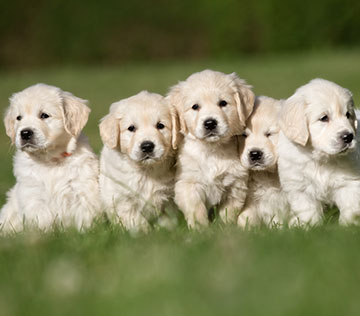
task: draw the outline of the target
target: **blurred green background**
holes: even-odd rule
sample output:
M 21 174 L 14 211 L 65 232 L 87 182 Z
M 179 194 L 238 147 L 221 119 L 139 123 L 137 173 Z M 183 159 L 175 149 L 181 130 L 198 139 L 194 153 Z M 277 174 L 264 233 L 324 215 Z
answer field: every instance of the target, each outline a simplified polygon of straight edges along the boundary
M 137 60 L 158 60 L 178 58 L 212 58 L 222 56 L 236 56 L 240 54 L 256 54 L 285 51 L 299 51 L 339 47 L 348 47 L 360 44 L 358 33 L 360 26 L 360 2 L 356 0 L 294 0 L 290 1 L 278 0 L 261 0 L 257 1 L 239 0 L 135 0 L 129 1 L 107 0 L 103 1 L 89 0 L 70 1 L 66 0 L 35 0 L 31 1 L 21 0 L 6 1 L 2 0 L 0 6 L 0 67 L 40 66 L 65 63 L 101 63 L 109 64 Z
M 287 98 L 301 85 L 316 77 L 332 80 L 352 91 L 357 105 L 360 101 L 360 2 L 352 0 L 285 1 L 187 0 L 130 1 L 0 0 L 0 111 L 4 112 L 11 94 L 39 82 L 55 85 L 89 101 L 92 111 L 85 131 L 98 154 L 102 146 L 97 126 L 99 121 L 107 112 L 111 103 L 144 90 L 165 94 L 170 87 L 194 72 L 209 68 L 229 73 L 234 71 L 253 85 L 256 95 L 267 95 L 277 98 Z M 269 315 L 359 315 L 360 274 L 359 227 L 343 228 L 330 221 L 318 229 L 270 231 L 265 229 L 243 232 L 235 227 L 226 227 L 216 223 L 203 233 L 189 232 L 183 224 L 173 232 L 156 231 L 146 236 L 133 236 L 105 223 L 99 223 L 89 232 L 82 234 L 70 231 L 47 234 L 30 233 L 11 238 L 0 237 L 0 315 L 145 315 Z M 3 127 L 0 134 L 0 206 L 5 202 L 5 194 L 15 181 L 12 172 L 13 149 Z

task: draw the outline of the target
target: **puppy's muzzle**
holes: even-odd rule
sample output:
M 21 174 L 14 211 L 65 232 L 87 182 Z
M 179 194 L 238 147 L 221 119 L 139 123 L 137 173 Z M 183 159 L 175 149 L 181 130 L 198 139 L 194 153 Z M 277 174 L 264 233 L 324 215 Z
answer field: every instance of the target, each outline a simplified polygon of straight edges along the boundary
M 209 131 L 213 131 L 215 128 L 216 130 L 216 128 L 218 124 L 217 120 L 216 120 L 212 118 L 208 118 L 210 119 L 206 119 L 203 124 L 205 129 Z
M 150 154 L 154 151 L 155 145 L 153 142 L 149 141 L 145 141 L 141 143 L 140 147 L 141 151 L 145 154 Z
M 34 133 L 31 129 L 25 129 L 20 132 L 21 139 L 26 142 L 26 141 L 30 141 L 33 137 Z
M 251 150 L 249 153 L 249 160 L 251 164 L 256 164 L 261 162 L 263 157 L 263 152 L 261 150 L 255 149 L 257 150 Z
M 353 142 L 354 137 L 353 133 L 347 132 L 345 132 L 340 135 L 340 137 L 341 141 L 345 144 L 347 145 L 351 144 L 352 140 Z

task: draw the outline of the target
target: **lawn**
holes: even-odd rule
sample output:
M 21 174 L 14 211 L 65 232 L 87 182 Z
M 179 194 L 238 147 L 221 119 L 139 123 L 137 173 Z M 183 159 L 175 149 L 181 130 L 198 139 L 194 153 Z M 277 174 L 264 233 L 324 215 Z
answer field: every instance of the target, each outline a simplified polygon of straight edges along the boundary
M 9 238 L 0 238 L 0 315 L 153 315 L 264 315 L 358 315 L 360 311 L 360 228 L 341 228 L 331 222 L 322 227 L 306 231 L 296 230 L 271 231 L 264 229 L 243 232 L 234 227 L 225 227 L 218 223 L 202 233 L 189 232 L 183 224 L 173 232 L 157 231 L 145 236 L 133 236 L 105 223 L 97 223 L 90 232 L 83 234 L 71 231 L 48 234 L 28 233 Z M 290 96 L 297 87 L 316 77 L 332 80 L 350 89 L 354 94 L 355 104 L 360 104 L 360 50 L 261 57 L 257 56 L 205 61 L 170 61 L 149 64 L 145 62 L 120 66 L 69 66 L 7 72 L 0 72 L 0 107 L 3 112 L 8 104 L 7 99 L 12 93 L 38 82 L 56 85 L 90 101 L 92 112 L 85 131 L 97 153 L 102 148 L 97 126 L 99 119 L 106 114 L 111 103 L 145 89 L 164 94 L 170 86 L 194 72 L 207 68 L 228 72 L 234 71 L 253 85 L 256 93 L 281 98 Z M 6 192 L 14 182 L 11 165 L 13 150 L 3 128 L 0 138 L 0 203 L 4 202 Z
M 21 235 L 14 239 L 0 239 L 0 315 L 170 315 L 272 315 L 276 316 L 303 315 L 359 315 L 360 305 L 359 295 L 360 285 L 360 230 L 356 228 L 342 229 L 334 225 L 329 225 L 306 232 L 298 230 L 243 232 L 234 227 L 222 227 L 218 224 L 202 234 L 189 232 L 183 227 L 171 232 L 158 231 L 145 236 L 134 237 L 100 223 L 94 230 L 86 234 L 71 232 L 46 235 L 31 234 Z

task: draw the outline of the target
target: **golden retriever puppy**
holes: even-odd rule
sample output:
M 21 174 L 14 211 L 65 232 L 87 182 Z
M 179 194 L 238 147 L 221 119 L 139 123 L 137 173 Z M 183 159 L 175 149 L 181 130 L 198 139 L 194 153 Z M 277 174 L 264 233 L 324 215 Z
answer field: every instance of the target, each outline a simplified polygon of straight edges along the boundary
M 285 101 L 281 112 L 280 123 L 282 131 L 279 136 L 279 173 L 281 185 L 286 194 L 292 210 L 291 225 L 315 225 L 323 222 L 323 205 L 336 205 L 340 211 L 339 222 L 344 225 L 360 223 L 360 176 L 359 151 L 356 134 L 357 122 L 354 110 L 354 104 L 351 92 L 330 81 L 319 79 L 315 79 L 301 87 L 289 98 Z
M 177 140 L 178 125 L 175 113 L 167 103 L 164 97 L 158 94 L 143 91 L 136 95 L 112 104 L 110 109 L 110 113 L 103 118 L 100 124 L 100 134 L 105 146 L 102 151 L 100 161 L 100 190 L 103 203 L 109 217 L 112 221 L 119 222 L 127 229 L 134 231 L 148 231 L 152 223 L 158 219 L 171 205 L 173 195 L 174 177 L 175 151 Z
M 243 149 L 240 157 L 242 165 L 249 169 L 249 173 L 248 192 L 244 208 L 238 218 L 238 225 L 242 227 L 251 226 L 257 226 L 263 224 L 272 227 L 279 227 L 286 219 L 288 208 L 286 198 L 280 186 L 279 178 L 277 168 L 278 155 L 277 150 L 277 146 L 279 130 L 278 119 L 281 106 L 281 101 L 268 97 L 261 96 L 256 98 L 254 110 L 247 121 L 246 129 L 244 134 L 245 140 Z
M 208 209 L 212 207 L 217 207 L 221 218 L 224 222 L 236 222 L 239 213 L 242 208 L 246 197 L 248 172 L 239 162 L 239 135 L 243 133 L 246 120 L 251 113 L 254 105 L 254 95 L 250 87 L 234 73 L 226 74 L 210 70 L 206 70 L 192 75 L 184 81 L 171 88 L 168 97 L 171 104 L 175 106 L 179 116 L 181 132 L 184 136 L 184 140 L 179 148 L 175 189 L 175 201 L 184 214 L 190 228 L 205 226 L 209 224 Z
M 89 226 L 99 210 L 98 175 L 99 171 L 98 160 L 81 131 L 87 121 L 90 110 L 87 106 L 85 101 L 56 87 L 43 84 L 37 84 L 13 95 L 10 99 L 10 105 L 6 112 L 5 121 L 6 132 L 17 149 L 14 160 L 14 172 L 17 181 L 15 185 L 8 193 L 8 200 L 1 210 L 0 215 L 1 229 L 6 232 L 11 231 L 20 231 L 27 227 L 48 230 L 55 224 L 63 227 L 74 226 L 81 229 Z

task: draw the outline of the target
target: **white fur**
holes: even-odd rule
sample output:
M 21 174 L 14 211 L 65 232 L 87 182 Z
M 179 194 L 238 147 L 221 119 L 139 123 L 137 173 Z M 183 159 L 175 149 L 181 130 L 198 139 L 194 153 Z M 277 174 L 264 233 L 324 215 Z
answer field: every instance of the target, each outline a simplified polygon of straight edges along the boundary
M 112 221 L 119 222 L 127 229 L 134 230 L 148 231 L 153 221 L 157 221 L 165 211 L 173 211 L 172 203 L 175 167 L 175 151 L 177 140 L 178 125 L 175 113 L 162 96 L 144 91 L 134 96 L 112 104 L 110 112 L 102 121 L 100 125 L 100 132 L 105 145 L 101 153 L 100 166 L 100 190 L 103 203 L 109 217 Z M 154 151 L 149 157 L 142 152 L 140 145 L 145 141 L 152 141 L 155 145 Z M 159 122 L 165 126 L 161 129 L 156 128 Z M 128 131 L 129 126 L 135 126 L 135 131 Z
M 247 119 L 251 112 L 254 104 L 254 95 L 249 86 L 234 74 L 229 75 L 209 70 L 206 70 L 192 75 L 185 81 L 180 83 L 172 88 L 168 96 L 171 104 L 175 106 L 180 118 L 181 131 L 184 136 L 184 140 L 179 149 L 175 189 L 175 201 L 184 214 L 190 228 L 209 225 L 208 208 L 217 207 L 221 218 L 224 222 L 235 222 L 245 200 L 248 172 L 239 162 L 239 137 L 242 133 Z M 216 119 L 218 123 L 217 128 L 210 133 L 204 126 L 204 122 L 208 119 Z M 220 101 L 227 101 L 226 106 L 220 106 Z M 198 108 L 193 109 L 194 104 L 198 104 Z
M 247 122 L 247 126 L 244 135 L 245 136 L 244 147 L 241 154 L 241 162 L 249 171 L 248 192 L 245 205 L 241 213 L 238 218 L 238 225 L 243 228 L 249 226 L 256 226 L 264 224 L 270 227 L 280 227 L 287 219 L 288 207 L 286 197 L 281 189 L 278 175 L 277 164 L 278 156 L 277 151 L 278 133 L 279 135 L 278 117 L 281 107 L 281 102 L 277 100 L 267 97 L 258 97 L 256 100 L 254 110 Z M 251 159 L 251 152 L 260 152 L 263 156 L 258 160 Z
M 282 130 L 279 136 L 279 160 L 278 164 L 281 185 L 286 194 L 292 210 L 291 225 L 316 225 L 322 222 L 324 205 L 336 205 L 340 211 L 340 225 L 360 224 L 360 179 L 359 148 L 357 144 L 358 135 L 347 145 L 342 142 L 340 136 L 345 132 L 356 134 L 357 122 L 351 92 L 331 82 L 316 78 L 298 89 L 293 96 L 286 100 L 282 109 L 280 123 Z M 322 120 L 326 114 L 328 122 Z M 346 116 L 348 111 L 349 118 Z
M 55 87 L 42 84 L 36 84 L 12 96 L 5 118 L 6 132 L 15 144 L 17 149 L 14 159 L 14 173 L 17 181 L 15 185 L 8 193 L 8 200 L 1 210 L 0 217 L 1 228 L 3 232 L 20 231 L 27 227 L 48 231 L 56 225 L 64 227 L 74 226 L 79 229 L 88 227 L 100 210 L 98 186 L 98 176 L 99 168 L 97 158 L 90 147 L 85 136 L 80 135 L 81 130 L 86 123 L 90 110 L 86 105 L 86 101 L 76 97 Z M 28 143 L 21 138 L 21 131 L 31 129 L 34 133 L 33 137 Z M 41 113 L 46 113 L 50 117 L 41 119 Z

